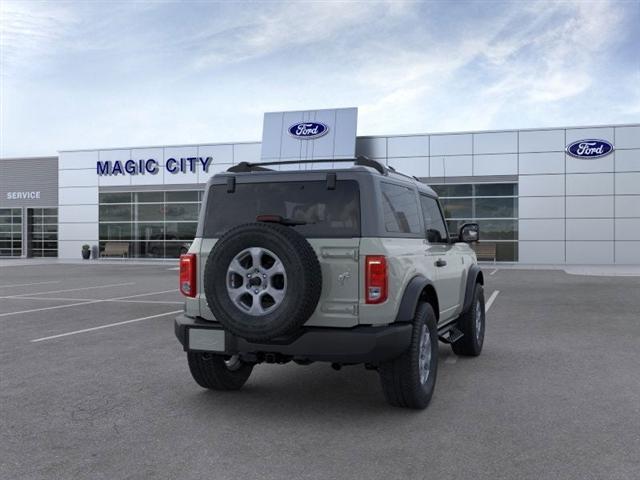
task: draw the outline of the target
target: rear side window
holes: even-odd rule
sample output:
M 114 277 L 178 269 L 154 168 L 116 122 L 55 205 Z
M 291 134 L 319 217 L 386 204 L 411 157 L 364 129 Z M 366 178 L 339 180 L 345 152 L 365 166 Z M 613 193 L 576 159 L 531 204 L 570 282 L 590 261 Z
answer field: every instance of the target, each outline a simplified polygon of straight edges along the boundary
M 256 222 L 256 217 L 263 215 L 277 215 L 292 220 L 307 223 L 291 227 L 307 238 L 348 238 L 360 236 L 360 207 L 358 182 L 351 180 L 337 180 L 335 189 L 329 190 L 325 181 L 314 181 L 237 184 L 234 193 L 227 193 L 227 185 L 213 185 L 209 191 L 204 229 L 204 236 L 210 238 L 217 238 L 235 226 L 246 223 Z
M 425 222 L 426 234 L 428 242 L 433 243 L 448 243 L 448 238 L 447 231 L 445 225 L 437 200 L 433 198 L 424 195 L 420 195 L 420 199 Z
M 386 183 L 381 183 L 384 222 L 386 231 L 392 233 L 421 234 L 421 226 L 417 201 L 416 194 L 411 188 L 398 185 Z

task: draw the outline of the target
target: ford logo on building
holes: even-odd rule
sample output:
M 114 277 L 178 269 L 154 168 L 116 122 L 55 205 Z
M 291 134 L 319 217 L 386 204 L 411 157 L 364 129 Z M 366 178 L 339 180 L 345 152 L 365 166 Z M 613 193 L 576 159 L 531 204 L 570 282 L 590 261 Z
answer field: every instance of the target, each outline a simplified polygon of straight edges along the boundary
M 315 122 L 302 122 L 293 125 L 289 127 L 288 131 L 291 136 L 301 139 L 312 139 L 320 137 L 324 135 L 329 132 L 329 127 L 323 123 Z
M 590 159 L 594 159 L 606 156 L 614 150 L 613 145 L 607 141 L 595 139 L 587 139 L 574 142 L 567 146 L 566 150 L 569 155 L 577 158 Z

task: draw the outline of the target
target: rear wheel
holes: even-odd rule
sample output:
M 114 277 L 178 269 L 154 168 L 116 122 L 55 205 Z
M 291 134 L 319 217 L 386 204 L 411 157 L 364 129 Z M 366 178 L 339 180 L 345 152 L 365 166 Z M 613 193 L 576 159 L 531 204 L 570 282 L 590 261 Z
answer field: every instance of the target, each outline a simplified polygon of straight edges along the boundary
M 451 345 L 452 349 L 457 355 L 468 356 L 476 356 L 480 355 L 483 345 L 485 333 L 485 303 L 483 286 L 478 283 L 475 286 L 472 304 L 468 311 L 461 316 L 458 322 L 458 327 L 464 334 L 462 338 Z
M 387 401 L 392 405 L 407 408 L 422 409 L 426 408 L 430 401 L 434 391 L 437 373 L 438 355 L 438 339 L 435 313 L 429 303 L 421 303 L 417 308 L 413 324 L 412 338 L 409 349 L 401 356 L 393 360 L 380 365 L 379 372 L 383 391 Z
M 188 352 L 188 362 L 191 373 L 194 379 L 201 387 L 216 390 L 238 390 L 246 383 L 253 369 L 253 364 L 245 363 L 236 356 L 227 356 L 211 354 L 199 352 Z

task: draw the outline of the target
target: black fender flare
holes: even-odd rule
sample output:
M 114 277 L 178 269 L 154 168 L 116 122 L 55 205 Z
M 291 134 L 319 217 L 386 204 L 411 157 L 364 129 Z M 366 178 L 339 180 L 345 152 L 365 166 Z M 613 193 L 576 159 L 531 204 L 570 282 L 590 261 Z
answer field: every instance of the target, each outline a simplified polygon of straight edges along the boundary
M 476 283 L 481 283 L 479 284 L 484 285 L 484 277 L 482 271 L 478 265 L 474 263 L 470 268 L 468 273 L 465 291 L 465 295 L 462 312 L 468 311 L 471 306 L 473 299 L 474 290 Z
M 431 286 L 435 292 L 435 287 L 431 281 L 423 276 L 419 275 L 412 278 L 405 289 L 402 297 L 396 318 L 396 322 L 412 322 L 414 318 L 418 303 L 422 294 L 422 293 L 427 286 Z M 435 312 L 436 316 L 439 317 L 439 312 Z

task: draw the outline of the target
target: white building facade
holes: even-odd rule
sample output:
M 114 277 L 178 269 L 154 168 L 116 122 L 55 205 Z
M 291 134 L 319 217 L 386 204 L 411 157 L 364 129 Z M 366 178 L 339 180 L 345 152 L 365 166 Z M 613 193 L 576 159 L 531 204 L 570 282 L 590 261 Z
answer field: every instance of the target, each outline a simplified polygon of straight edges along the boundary
M 468 220 L 480 223 L 482 242 L 496 245 L 496 260 L 529 264 L 640 264 L 640 124 L 581 127 L 355 137 L 355 153 L 375 159 L 404 173 L 420 178 L 439 191 L 451 230 Z M 103 252 L 107 243 L 128 243 L 131 258 L 175 257 L 187 248 L 193 236 L 205 182 L 213 175 L 240 162 L 259 162 L 263 156 L 261 142 L 251 142 L 66 151 L 59 152 L 57 185 L 58 189 L 58 257 L 78 259 L 85 243 Z M 611 146 L 611 151 L 595 158 L 577 158 L 566 151 L 575 142 L 595 139 Z M 302 149 L 314 151 L 305 140 L 294 140 L 302 143 L 300 149 L 281 159 L 302 159 Z M 328 166 L 340 154 L 319 149 Z M 3 211 L 13 206 L 4 194 L 0 204 L 0 226 Z M 287 165 L 286 168 L 313 168 L 308 165 Z

